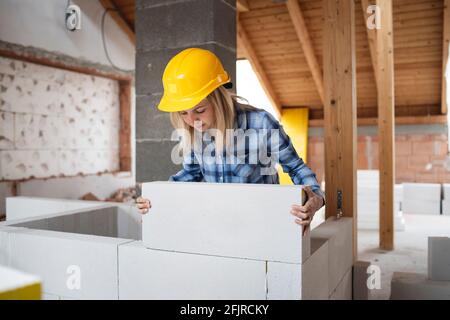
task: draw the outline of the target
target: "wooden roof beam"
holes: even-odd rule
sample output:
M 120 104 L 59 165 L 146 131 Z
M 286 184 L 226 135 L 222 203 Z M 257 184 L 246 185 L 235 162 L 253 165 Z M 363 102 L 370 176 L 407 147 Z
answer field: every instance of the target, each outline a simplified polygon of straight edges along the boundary
M 442 77 L 441 110 L 442 114 L 447 114 L 448 110 L 447 99 L 447 91 L 449 88 L 447 78 L 447 74 L 450 74 L 450 70 L 448 73 L 447 71 L 448 67 L 450 38 L 450 0 L 444 0 L 443 17 L 443 58 Z
M 320 98 L 323 105 L 324 105 L 324 94 L 323 75 L 317 59 L 315 55 L 314 50 L 307 28 L 298 0 L 288 0 L 286 3 L 287 8 L 299 40 L 301 44 L 303 52 L 310 70 L 318 92 Z
M 238 42 L 241 46 L 245 56 L 249 61 L 266 94 L 271 102 L 275 107 L 275 111 L 280 119 L 281 116 L 282 108 L 280 103 L 272 86 L 267 75 L 264 70 L 257 56 L 255 51 L 252 46 L 250 41 L 240 21 L 238 19 L 238 28 L 237 32 Z
M 376 62 L 377 60 L 376 48 L 377 36 L 376 34 L 377 30 L 376 28 L 372 29 L 370 29 L 366 26 L 367 35 L 369 47 L 371 58 L 374 75 L 377 91 L 378 89 L 378 74 Z M 369 13 L 367 11 L 368 8 L 371 4 L 369 0 L 361 0 L 361 3 L 364 16 L 364 21 L 368 21 L 369 17 Z
M 134 30 L 133 32 L 133 27 L 128 24 L 122 13 L 115 4 L 113 0 L 99 0 L 102 5 L 105 9 L 112 9 L 110 12 L 111 16 L 113 19 L 115 21 L 128 37 L 130 40 L 134 45 L 136 44 L 135 35 Z

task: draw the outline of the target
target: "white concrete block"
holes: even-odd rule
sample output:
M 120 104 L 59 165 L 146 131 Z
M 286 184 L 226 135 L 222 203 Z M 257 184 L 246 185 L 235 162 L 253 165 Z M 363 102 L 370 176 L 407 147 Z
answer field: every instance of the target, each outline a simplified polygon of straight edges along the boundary
M 353 286 L 352 275 L 352 268 L 351 268 L 349 269 L 348 269 L 344 276 L 341 280 L 336 288 L 331 294 L 329 299 L 332 300 L 352 300 L 352 290 Z
M 403 183 L 403 196 L 404 200 L 428 200 L 433 202 L 441 200 L 441 184 L 423 183 Z
M 167 182 L 143 183 L 142 196 L 151 200 L 152 206 L 151 212 L 143 217 L 143 243 L 148 248 L 224 256 L 294 263 L 302 263 L 309 255 L 309 234 L 302 238 L 300 226 L 294 223 L 295 217 L 290 214 L 291 204 L 302 204 L 302 187 L 273 185 Z
M 396 184 L 394 187 L 394 201 L 397 202 L 402 202 L 403 200 L 403 195 L 404 191 L 403 186 L 402 184 Z
M 42 300 L 60 300 L 60 297 L 56 295 L 44 293 L 42 293 Z
M 99 203 L 100 205 L 95 208 L 74 210 L 52 214 L 42 215 L 38 217 L 8 220 L 0 225 L 30 228 L 35 229 L 74 233 L 101 236 L 114 237 L 118 237 L 118 210 L 117 206 L 111 203 Z
M 313 230 L 311 232 L 311 239 L 321 239 L 328 240 L 328 253 L 329 251 L 328 262 L 329 293 L 330 295 L 338 285 L 341 280 L 351 267 L 353 263 L 353 219 L 344 217 L 339 219 L 334 218 L 330 218 L 325 222 Z
M 303 264 L 299 264 L 272 262 L 267 263 L 268 300 L 311 300 L 328 299 L 329 295 L 328 278 L 328 241 L 323 239 L 311 239 L 311 255 Z
M 7 221 L 29 218 L 75 210 L 101 207 L 105 205 L 105 203 L 94 201 L 71 200 L 65 199 L 51 199 L 45 198 L 23 197 L 8 197 L 6 200 L 6 205 Z
M 450 281 L 450 237 L 428 237 L 428 279 L 435 281 Z
M 134 205 L 118 204 L 117 207 L 117 237 L 122 238 L 137 240 L 142 240 L 142 216 Z
M 64 128 L 59 120 L 56 116 L 52 116 L 31 114 L 23 114 L 17 113 L 14 118 L 15 134 L 15 149 L 47 149 L 59 147 L 59 136 L 63 134 L 65 128 Z
M 440 210 L 441 202 L 439 199 L 434 201 L 428 200 L 423 200 L 411 198 L 405 198 L 402 204 L 402 211 L 406 214 L 421 214 L 440 215 Z
M 311 256 L 302 264 L 302 300 L 324 300 L 328 299 L 329 289 L 328 264 L 329 251 L 328 242 L 322 239 L 312 239 L 311 244 Z
M 442 201 L 442 214 L 445 215 L 450 215 L 450 200 L 446 200 Z
M 302 300 L 302 283 L 303 279 L 302 274 L 302 265 L 299 264 L 272 262 L 267 262 L 267 300 Z M 310 256 L 307 261 L 313 256 Z
M 131 240 L 64 233 L 51 231 L 44 231 L 29 229 L 24 229 L 8 233 L 8 246 L 1 249 L 7 251 L 8 266 L 37 275 L 43 279 L 43 291 L 53 295 L 83 299 L 118 299 L 118 268 L 117 264 L 118 258 L 118 246 Z
M 14 147 L 14 118 L 13 113 L 7 112 L 0 112 L 0 136 L 2 137 L 0 140 L 0 148 L 3 149 L 13 149 Z
M 391 283 L 391 293 L 390 300 L 450 300 L 450 281 L 438 281 L 428 280 L 426 275 L 414 273 L 394 272 Z
M 369 277 L 368 270 L 370 266 L 370 262 L 366 261 L 356 261 L 353 266 L 353 300 L 369 300 L 370 291 L 367 285 L 367 281 Z
M 443 200 L 448 201 L 450 202 L 450 184 L 442 184 L 443 194 Z
M 207 299 L 231 300 L 238 299 L 261 300 L 266 299 L 266 263 L 261 261 L 192 254 L 180 253 L 149 249 L 144 246 L 140 240 L 119 246 L 119 299 L 184 299 L 188 300 Z
M 56 151 L 52 150 L 6 150 L 4 151 L 0 151 L 0 158 L 2 170 L 2 178 L 7 180 L 22 179 L 30 178 L 32 175 L 36 178 L 44 178 L 59 174 L 57 164 Z

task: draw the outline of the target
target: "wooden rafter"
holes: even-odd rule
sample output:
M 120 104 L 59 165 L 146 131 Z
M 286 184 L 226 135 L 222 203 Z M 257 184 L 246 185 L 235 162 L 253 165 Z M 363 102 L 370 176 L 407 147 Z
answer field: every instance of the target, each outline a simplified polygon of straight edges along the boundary
M 376 83 L 376 88 L 378 88 L 378 83 L 377 85 L 378 80 L 377 71 L 376 60 L 377 62 L 376 48 L 376 44 L 377 40 L 376 35 L 377 30 L 376 28 L 372 29 L 369 29 L 366 25 L 365 29 L 366 29 L 369 47 L 372 63 L 375 81 Z M 369 0 L 361 0 L 361 3 L 364 16 L 364 20 L 366 23 L 369 17 L 369 13 L 367 11 L 368 8 L 371 4 Z
M 238 12 L 244 12 L 249 11 L 249 6 L 247 0 L 236 0 L 236 7 Z
M 441 106 L 441 110 L 442 114 L 447 114 L 448 110 L 447 99 L 447 95 L 448 83 L 447 76 L 448 72 L 447 71 L 448 67 L 450 38 L 450 0 L 444 0 L 443 17 L 443 56 L 442 79 L 442 83 Z
M 279 118 L 281 117 L 282 108 L 280 103 L 272 86 L 267 75 L 264 70 L 253 48 L 245 30 L 240 21 L 238 19 L 238 30 L 237 34 L 238 40 L 237 40 L 243 51 L 245 56 L 249 61 L 263 88 L 271 103 L 275 106 L 275 110 Z
M 288 0 L 286 3 L 287 8 L 299 40 L 301 44 L 303 52 L 311 73 L 317 89 L 317 91 L 321 100 L 322 104 L 324 104 L 324 97 L 323 78 L 322 71 L 320 67 L 317 59 L 315 55 L 314 50 L 307 28 L 298 0 Z
M 113 9 L 109 12 L 110 14 L 113 19 L 125 33 L 133 44 L 137 43 L 136 42 L 135 38 L 135 34 L 133 30 L 133 26 L 130 26 L 126 21 L 123 14 L 115 4 L 113 0 L 99 0 L 102 5 L 105 9 Z
M 379 221 L 380 225 L 379 232 L 380 248 L 386 250 L 394 250 L 394 204 L 395 162 L 394 158 L 395 154 L 395 130 L 394 121 L 395 117 L 394 84 L 394 58 L 393 35 L 393 23 L 392 0 L 377 0 L 377 4 L 382 12 L 381 17 L 381 27 L 377 32 L 377 56 L 378 82 L 378 121 L 379 143 L 379 169 L 380 173 L 379 198 L 379 213 L 380 217 Z

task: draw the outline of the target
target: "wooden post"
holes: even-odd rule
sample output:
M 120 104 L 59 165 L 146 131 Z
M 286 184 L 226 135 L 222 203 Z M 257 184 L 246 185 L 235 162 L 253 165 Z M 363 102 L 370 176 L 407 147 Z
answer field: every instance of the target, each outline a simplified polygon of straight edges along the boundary
M 381 29 L 377 30 L 377 64 L 379 81 L 378 92 L 378 121 L 379 143 L 379 156 L 380 190 L 380 248 L 386 250 L 393 250 L 394 246 L 394 221 L 393 217 L 394 205 L 394 186 L 395 180 L 394 167 L 394 116 L 394 62 L 392 0 L 377 0 L 381 15 Z
M 324 78 L 324 92 L 325 166 L 326 196 L 326 217 L 335 216 L 341 210 L 344 217 L 353 217 L 353 245 L 354 259 L 357 259 L 357 243 L 356 180 L 356 136 L 356 99 L 355 27 L 354 0 L 323 0 L 324 10 L 323 60 Z

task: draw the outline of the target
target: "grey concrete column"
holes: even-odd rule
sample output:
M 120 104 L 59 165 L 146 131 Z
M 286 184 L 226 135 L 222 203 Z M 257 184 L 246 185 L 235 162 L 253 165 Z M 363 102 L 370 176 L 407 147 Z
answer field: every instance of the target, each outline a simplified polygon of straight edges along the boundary
M 137 0 L 135 28 L 136 33 L 136 182 L 143 182 L 159 180 L 167 180 L 169 176 L 177 172 L 181 167 L 172 163 L 170 154 L 176 143 L 169 140 L 173 129 L 168 114 L 159 111 L 155 108 L 163 93 L 162 75 L 167 62 L 177 53 L 188 47 L 197 47 L 207 49 L 215 53 L 219 57 L 235 84 L 236 38 L 236 0 Z

